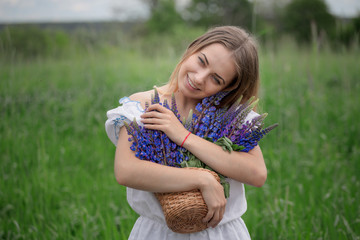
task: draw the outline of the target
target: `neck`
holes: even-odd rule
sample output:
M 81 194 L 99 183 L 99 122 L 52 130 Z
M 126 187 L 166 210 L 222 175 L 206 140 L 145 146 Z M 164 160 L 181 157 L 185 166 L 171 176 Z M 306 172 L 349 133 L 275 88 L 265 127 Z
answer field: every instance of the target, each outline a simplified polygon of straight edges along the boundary
M 200 100 L 194 99 L 186 98 L 181 92 L 177 91 L 173 94 L 175 94 L 175 96 L 177 104 L 178 105 L 182 108 L 187 109 L 194 109 L 196 105 L 199 101 Z
M 196 106 L 199 101 L 195 99 L 191 99 L 184 97 L 184 96 L 181 92 L 177 91 L 174 93 L 179 113 L 183 119 L 184 117 L 187 118 L 189 113 L 191 109 L 194 111 Z

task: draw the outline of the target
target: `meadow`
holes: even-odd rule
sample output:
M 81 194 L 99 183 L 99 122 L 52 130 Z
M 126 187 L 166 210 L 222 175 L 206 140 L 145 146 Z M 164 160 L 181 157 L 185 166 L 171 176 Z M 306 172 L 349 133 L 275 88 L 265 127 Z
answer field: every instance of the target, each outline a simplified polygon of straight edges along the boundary
M 137 215 L 127 205 L 125 188 L 116 183 L 113 172 L 113 163 L 115 147 L 106 136 L 104 125 L 107 110 L 117 107 L 119 98 L 165 83 L 178 60 L 187 38 L 181 44 L 161 43 L 157 38 L 146 41 L 136 41 L 120 45 L 92 48 L 58 57 L 47 56 L 21 60 L 9 55 L 0 58 L 0 239 L 127 239 Z M 261 87 L 259 111 L 269 113 L 265 124 L 279 123 L 279 127 L 262 140 L 261 145 L 268 169 L 268 180 L 262 188 L 246 186 L 248 209 L 243 217 L 253 239 L 360 239 L 360 133 L 359 114 L 360 93 L 359 49 L 334 49 L 326 48 L 319 51 L 307 47 L 300 48 L 287 41 L 276 49 L 262 47 L 260 51 L 261 69 Z

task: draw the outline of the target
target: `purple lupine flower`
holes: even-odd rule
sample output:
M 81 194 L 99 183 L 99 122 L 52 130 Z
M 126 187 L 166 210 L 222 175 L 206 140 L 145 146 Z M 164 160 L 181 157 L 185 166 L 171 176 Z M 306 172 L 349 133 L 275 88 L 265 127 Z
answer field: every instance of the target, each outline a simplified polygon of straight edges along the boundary
M 184 157 L 183 156 L 181 151 L 179 151 L 179 147 L 166 136 L 163 132 L 155 130 L 146 129 L 140 126 L 134 121 L 129 124 L 124 123 L 128 133 L 128 134 L 132 136 L 128 139 L 132 144 L 130 149 L 135 152 L 135 156 L 142 160 L 146 160 L 165 165 L 174 166 L 178 167 Z M 151 104 L 161 104 L 166 108 L 172 110 L 177 117 L 180 118 L 179 113 L 178 115 L 175 99 L 176 98 L 172 97 L 172 104 L 171 108 L 166 100 L 162 103 L 160 102 L 159 93 L 155 90 L 152 96 L 151 100 Z M 146 104 L 146 110 L 149 106 L 149 104 Z
M 171 110 L 175 115 L 178 119 L 180 119 L 180 115 L 179 115 L 176 103 L 175 95 L 173 94 L 172 93 L 171 102 Z
M 201 137 L 207 137 L 204 134 L 210 126 L 210 122 L 212 122 L 215 116 L 214 112 L 215 112 L 217 108 L 215 107 L 219 105 L 221 100 L 229 93 L 227 92 L 221 92 L 219 93 L 214 95 L 203 99 L 195 108 L 196 112 L 194 113 L 193 118 L 192 127 L 188 129 L 188 130 L 197 135 Z M 201 124 L 205 124 L 206 129 L 205 130 L 203 125 L 202 128 L 203 129 L 199 129 L 201 125 Z
M 170 108 L 166 99 L 165 99 L 162 105 L 166 108 L 169 109 L 170 109 Z
M 155 104 L 160 103 L 160 97 L 158 92 L 155 88 L 154 95 L 152 95 L 151 100 L 151 104 Z

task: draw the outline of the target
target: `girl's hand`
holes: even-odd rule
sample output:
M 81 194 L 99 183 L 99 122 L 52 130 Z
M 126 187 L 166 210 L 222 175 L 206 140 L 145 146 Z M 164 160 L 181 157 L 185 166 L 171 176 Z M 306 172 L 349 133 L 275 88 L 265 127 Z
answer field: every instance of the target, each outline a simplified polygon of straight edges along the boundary
M 188 132 L 177 118 L 172 111 L 164 107 L 159 104 L 150 105 L 145 113 L 141 115 L 142 120 L 141 121 L 144 125 L 145 128 L 155 130 L 159 130 L 165 133 L 172 141 L 178 145 L 180 145 L 188 133 Z
M 225 211 L 226 203 L 227 202 L 224 195 L 224 191 L 222 186 L 210 173 L 204 172 L 207 175 L 204 179 L 204 185 L 200 189 L 205 202 L 208 208 L 208 212 L 203 221 L 209 227 L 215 227 L 219 224 L 223 217 Z

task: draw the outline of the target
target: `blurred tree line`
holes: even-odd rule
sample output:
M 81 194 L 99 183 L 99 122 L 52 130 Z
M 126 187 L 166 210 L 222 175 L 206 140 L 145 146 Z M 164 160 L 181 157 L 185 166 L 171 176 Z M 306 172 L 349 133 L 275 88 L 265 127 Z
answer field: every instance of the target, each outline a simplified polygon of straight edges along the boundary
M 16 27 L 5 28 L 0 34 L 0 41 L 2 53 L 6 55 L 16 55 L 19 57 L 31 57 L 42 56 L 52 54 L 57 56 L 61 54 L 61 52 L 69 43 L 69 39 L 66 33 L 62 31 L 55 31 L 43 30 L 35 26 L 18 26 Z
M 119 23 L 113 22 L 99 22 L 97 23 L 53 23 L 31 24 L 18 24 L 4 25 L 0 26 L 0 56 L 10 59 L 31 59 L 39 57 L 65 57 L 71 54 L 75 55 L 78 53 L 91 52 L 96 49 L 103 49 L 110 46 L 117 46 L 121 45 L 123 40 L 122 35 L 125 35 L 128 27 L 132 28 L 134 24 L 127 24 L 126 27 L 121 27 Z
M 177 9 L 173 0 L 142 0 L 148 4 L 151 11 L 151 15 L 147 26 L 149 31 L 157 33 L 172 32 L 178 25 L 197 26 L 207 28 L 218 25 L 234 25 L 241 26 L 259 36 L 261 40 L 269 40 L 278 41 L 282 36 L 292 36 L 298 44 L 307 44 L 316 43 L 320 47 L 327 42 L 334 45 L 344 45 L 349 47 L 353 44 L 359 44 L 360 24 L 360 12 L 357 17 L 350 19 L 342 19 L 331 14 L 324 0 L 270 0 L 264 1 L 250 0 L 191 0 L 185 8 Z
M 122 23 L 114 21 L 107 24 L 93 23 L 87 27 L 83 24 L 75 30 L 49 27 L 43 27 L 36 25 L 14 25 L 3 27 L 0 31 L 0 56 L 14 56 L 25 58 L 41 56 L 53 56 L 58 57 L 70 52 L 86 50 L 90 51 L 95 48 L 112 45 L 127 47 L 127 42 L 135 43 L 137 39 L 147 39 L 143 45 L 150 45 L 148 50 L 149 54 L 153 54 L 155 48 L 162 48 L 168 41 L 176 48 L 183 49 L 184 42 L 199 34 L 193 29 L 201 29 L 201 32 L 210 27 L 220 25 L 238 25 L 252 32 L 263 42 L 270 42 L 274 49 L 284 36 L 290 36 L 297 44 L 316 46 L 318 50 L 323 46 L 329 46 L 334 50 L 345 47 L 349 49 L 360 44 L 360 14 L 356 17 L 350 19 L 340 18 L 331 14 L 324 0 L 198 0 L 189 0 L 185 6 L 179 7 L 174 0 L 141 0 L 150 10 L 150 17 L 145 20 L 135 20 L 131 23 Z

